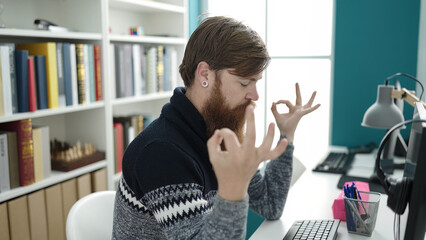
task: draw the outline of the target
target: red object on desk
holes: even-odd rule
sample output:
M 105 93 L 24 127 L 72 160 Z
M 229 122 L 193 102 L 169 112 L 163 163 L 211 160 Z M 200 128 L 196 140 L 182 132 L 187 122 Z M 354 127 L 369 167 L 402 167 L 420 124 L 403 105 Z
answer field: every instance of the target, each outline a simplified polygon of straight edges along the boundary
M 342 189 L 340 194 L 339 194 L 338 198 L 335 199 L 333 205 L 332 204 L 333 218 L 335 219 L 339 219 L 343 221 L 346 221 L 345 208 L 343 196 L 344 194 L 344 190 Z M 354 182 L 345 182 L 344 186 L 348 185 L 350 186 L 353 184 L 351 183 L 355 183 L 356 187 L 359 191 L 364 191 L 369 192 L 370 190 L 368 182 L 354 181 Z

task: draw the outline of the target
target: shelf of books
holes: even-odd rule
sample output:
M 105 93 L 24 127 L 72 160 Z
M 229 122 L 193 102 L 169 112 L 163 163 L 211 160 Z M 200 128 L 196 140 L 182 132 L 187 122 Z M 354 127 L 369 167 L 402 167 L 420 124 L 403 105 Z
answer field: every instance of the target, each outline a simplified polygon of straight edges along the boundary
M 51 171 L 50 177 L 44 179 L 38 182 L 33 183 L 33 184 L 17 188 L 12 189 L 8 191 L 2 192 L 0 194 L 0 203 L 17 197 L 22 195 L 31 193 L 36 191 L 53 185 L 59 183 L 64 182 L 71 179 L 106 167 L 106 161 L 102 160 L 76 169 L 68 172 L 55 171 Z

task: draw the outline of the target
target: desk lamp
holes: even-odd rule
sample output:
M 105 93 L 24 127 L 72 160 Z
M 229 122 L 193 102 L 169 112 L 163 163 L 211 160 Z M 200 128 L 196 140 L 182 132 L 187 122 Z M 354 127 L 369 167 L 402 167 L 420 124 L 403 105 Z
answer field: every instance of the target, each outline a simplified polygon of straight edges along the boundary
M 378 88 L 376 102 L 368 108 L 363 117 L 362 126 L 374 128 L 384 129 L 388 130 L 396 124 L 404 121 L 404 117 L 402 111 L 402 107 L 399 108 L 394 102 L 393 98 L 406 100 L 410 105 L 414 106 L 414 103 L 420 101 L 414 94 L 414 92 L 409 91 L 405 88 L 401 89 L 395 89 L 394 85 L 389 85 L 389 80 L 397 76 L 405 76 L 417 81 L 420 85 L 422 89 L 421 96 L 423 93 L 423 87 L 419 81 L 411 75 L 402 73 L 396 73 L 386 79 L 385 85 L 379 85 Z M 393 166 L 393 157 L 397 138 L 400 138 L 401 142 L 406 150 L 406 144 L 399 132 L 400 131 L 394 131 L 384 149 L 384 152 L 382 158 L 382 165 L 385 169 L 388 166 Z M 379 183 L 376 173 L 376 168 L 370 179 L 371 182 Z M 399 82 L 397 82 L 398 86 Z

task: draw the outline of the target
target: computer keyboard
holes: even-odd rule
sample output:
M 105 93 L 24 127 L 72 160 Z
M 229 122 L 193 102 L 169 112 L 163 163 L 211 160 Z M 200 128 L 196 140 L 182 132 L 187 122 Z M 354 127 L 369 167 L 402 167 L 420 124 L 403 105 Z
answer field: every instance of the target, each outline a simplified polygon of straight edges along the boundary
M 335 240 L 337 236 L 337 230 L 341 221 L 337 219 L 323 219 L 321 220 L 303 220 L 295 221 L 290 228 L 283 240 L 300 240 L 304 239 L 323 240 Z
M 320 163 L 313 169 L 313 171 L 320 172 L 322 172 L 344 174 L 347 172 L 351 165 L 353 161 L 355 153 L 335 152 L 330 152 L 328 156 Z

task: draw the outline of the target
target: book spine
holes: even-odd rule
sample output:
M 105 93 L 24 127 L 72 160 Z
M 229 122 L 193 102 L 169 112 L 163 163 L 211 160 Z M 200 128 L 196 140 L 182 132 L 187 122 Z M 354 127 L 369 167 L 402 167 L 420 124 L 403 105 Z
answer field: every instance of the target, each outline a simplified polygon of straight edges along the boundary
M 88 45 L 86 44 L 83 45 L 84 58 L 85 76 L 85 92 L 86 100 L 85 98 L 86 104 L 90 103 L 91 93 L 90 86 L 91 88 L 90 82 L 89 57 Z
M 88 44 L 88 63 L 89 75 L 90 93 L 90 102 L 95 102 L 96 100 L 96 90 L 95 73 L 95 69 L 94 50 L 94 45 L 92 44 Z
M 130 44 L 125 44 L 124 47 L 124 81 L 125 93 L 124 93 L 126 97 L 133 96 L 134 94 L 133 79 L 133 75 L 132 56 L 132 48 Z
M 83 44 L 76 44 L 76 54 L 77 72 L 78 92 L 78 98 L 79 104 L 85 104 L 86 102 L 86 96 L 85 77 L 86 73 L 85 72 L 84 59 L 84 55 Z
M 1 134 L 0 135 L 0 192 L 4 192 L 10 190 L 10 184 L 9 167 L 8 152 L 7 133 L 3 133 Z
M 29 111 L 32 112 L 36 111 L 37 110 L 36 91 L 35 77 L 34 64 L 34 58 L 33 56 L 29 56 L 27 60 L 28 64 L 28 94 L 29 102 Z
M 0 116 L 4 116 L 5 114 L 4 98 L 3 89 L 3 85 L 2 81 L 3 83 L 1 76 L 1 66 L 0 68 L 0 101 L 1 99 L 0 104 Z
M 164 48 L 162 45 L 158 45 L 160 46 L 157 46 L 157 92 L 163 92 L 164 90 L 164 64 L 163 60 L 164 52 Z
M 29 106 L 28 73 L 28 51 L 26 50 L 15 50 L 15 55 L 16 77 L 17 82 L 18 102 L 18 112 L 28 112 L 29 110 Z
M 63 74 L 65 86 L 65 96 L 66 106 L 69 106 L 73 105 L 72 90 L 71 68 L 70 55 L 70 43 L 62 43 L 63 69 Z
M 1 79 L 3 91 L 2 93 L 3 97 L 4 109 L 4 115 L 8 116 L 13 114 L 13 108 L 12 89 L 12 85 L 10 75 L 10 65 L 9 48 L 6 46 L 0 46 L 1 62 Z
M 116 169 L 116 173 L 118 173 L 122 171 L 122 161 L 124 145 L 123 136 L 123 125 L 120 123 L 113 123 L 113 126 L 116 131 L 115 142 L 116 140 L 115 149 L 115 155 Z
M 133 45 L 132 46 L 132 55 L 133 59 L 132 59 L 133 66 L 133 70 L 134 90 L 134 94 L 135 96 L 139 96 L 142 95 L 142 84 L 141 61 L 140 50 L 140 46 L 139 44 L 135 44 Z
M 78 105 L 78 89 L 77 72 L 76 53 L 76 48 L 75 44 L 70 44 L 70 57 L 71 73 L 72 91 L 72 99 L 73 105 Z
M 15 61 L 15 44 L 13 43 L 5 43 L 0 45 L 8 47 L 9 56 L 9 60 L 10 68 L 9 66 L 10 78 L 12 106 L 12 113 L 18 113 L 18 102 L 17 85 L 16 80 Z
M 48 107 L 47 85 L 46 70 L 46 57 L 42 55 L 36 55 L 35 57 L 34 55 L 35 69 L 36 69 L 35 74 L 36 72 L 35 77 L 37 87 L 37 97 L 38 109 L 47 109 Z
M 65 88 L 65 84 L 63 68 L 63 54 L 62 47 L 63 43 L 58 42 L 57 44 L 56 42 L 56 60 L 57 70 L 58 90 L 58 103 L 60 107 L 65 107 L 66 105 Z
M 7 138 L 8 145 L 9 165 L 10 186 L 11 189 L 15 188 L 20 186 L 19 167 L 18 147 L 17 146 L 17 133 L 13 131 L 9 131 L 8 133 L 7 131 L 8 140 Z
M 42 144 L 42 136 L 41 129 L 39 128 L 33 128 L 32 130 L 33 144 L 33 152 L 34 158 L 33 156 L 34 166 L 34 176 L 35 182 L 38 182 L 44 179 L 43 169 L 43 165 Z
M 96 101 L 100 101 L 103 99 L 102 94 L 102 81 L 101 62 L 101 52 L 100 45 L 94 45 L 94 49 L 95 67 L 95 73 L 96 91 Z
M 18 141 L 18 156 L 20 156 L 19 167 L 20 165 L 20 182 L 21 186 L 25 186 L 34 183 L 34 172 L 33 151 L 32 128 L 32 120 L 30 119 L 18 120 L 20 126 L 17 133 Z

